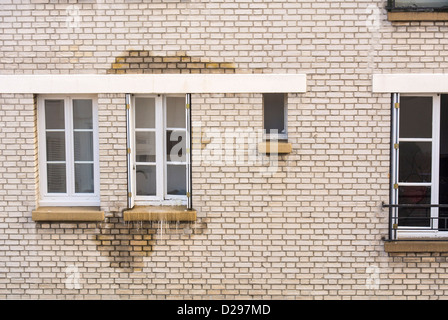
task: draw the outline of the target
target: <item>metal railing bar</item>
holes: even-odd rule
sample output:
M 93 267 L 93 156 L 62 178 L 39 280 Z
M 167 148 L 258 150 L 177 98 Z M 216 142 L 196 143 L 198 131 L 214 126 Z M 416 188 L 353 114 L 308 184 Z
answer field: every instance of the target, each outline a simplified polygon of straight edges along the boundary
M 448 204 L 387 204 L 383 203 L 382 206 L 382 207 L 391 208 L 448 208 Z

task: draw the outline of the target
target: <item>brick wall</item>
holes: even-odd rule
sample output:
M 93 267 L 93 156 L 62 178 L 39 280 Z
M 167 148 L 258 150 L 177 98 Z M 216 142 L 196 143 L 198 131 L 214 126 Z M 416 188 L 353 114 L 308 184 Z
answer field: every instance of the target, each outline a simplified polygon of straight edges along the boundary
M 388 202 L 390 95 L 371 93 L 372 73 L 448 72 L 447 22 L 422 22 L 392 23 L 386 20 L 383 1 L 269 1 L 157 2 L 144 0 L 125 3 L 118 1 L 64 2 L 41 0 L 20 1 L 12 0 L 0 3 L 0 74 L 217 72 L 222 73 L 307 73 L 307 93 L 288 95 L 288 129 L 293 153 L 279 156 L 278 171 L 271 175 L 260 174 L 273 160 L 263 156 L 254 164 L 200 161 L 197 155 L 193 159 L 194 208 L 198 211 L 198 221 L 191 223 L 125 223 L 121 217 L 126 205 L 126 127 L 123 94 L 98 94 L 99 117 L 101 206 L 107 218 L 101 223 L 34 223 L 30 213 L 37 206 L 38 185 L 35 96 L 27 94 L 4 94 L 0 96 L 0 221 L 0 298 L 235 298 L 399 298 L 422 299 L 446 296 L 447 256 L 439 253 L 386 254 L 382 239 L 387 236 L 388 212 L 381 208 L 381 201 Z M 200 123 L 205 135 L 204 153 L 214 147 L 213 132 L 237 132 L 243 128 L 262 129 L 261 94 L 194 94 L 192 104 L 193 122 Z M 252 151 L 249 143 L 240 151 L 243 159 Z

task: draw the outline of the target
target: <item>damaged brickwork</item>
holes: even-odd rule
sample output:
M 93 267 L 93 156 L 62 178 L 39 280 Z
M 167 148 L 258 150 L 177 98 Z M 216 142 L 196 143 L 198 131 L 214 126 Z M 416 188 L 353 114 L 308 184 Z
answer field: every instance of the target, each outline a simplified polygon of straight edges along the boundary
M 108 74 L 172 74 L 185 73 L 189 74 L 204 73 L 217 73 L 221 74 L 236 73 L 236 67 L 234 63 L 224 62 L 211 62 L 204 58 L 188 56 L 185 51 L 179 51 L 173 56 L 161 56 L 155 55 L 149 51 L 143 50 L 131 50 L 115 58 L 115 60 L 110 69 L 106 70 Z

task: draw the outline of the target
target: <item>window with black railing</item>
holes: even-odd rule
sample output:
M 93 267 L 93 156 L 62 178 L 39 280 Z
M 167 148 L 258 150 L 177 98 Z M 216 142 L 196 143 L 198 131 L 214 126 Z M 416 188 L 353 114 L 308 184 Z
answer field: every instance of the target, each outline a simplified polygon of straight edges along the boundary
M 448 0 L 388 0 L 387 7 L 389 11 L 399 10 L 400 11 L 448 11 Z
M 394 94 L 392 121 L 391 172 L 391 203 L 384 206 L 390 207 L 390 237 L 395 240 L 399 232 L 410 234 L 416 234 L 439 235 L 443 232 L 448 232 L 448 95 L 402 95 Z

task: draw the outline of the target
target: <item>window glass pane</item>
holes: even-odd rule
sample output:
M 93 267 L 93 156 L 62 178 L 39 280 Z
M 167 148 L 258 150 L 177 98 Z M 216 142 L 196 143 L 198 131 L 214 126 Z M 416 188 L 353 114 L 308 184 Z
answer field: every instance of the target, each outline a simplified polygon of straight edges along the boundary
M 167 165 L 167 194 L 172 195 L 186 195 L 186 165 Z
M 441 105 L 440 128 L 440 146 L 439 167 L 440 165 L 439 174 L 439 204 L 448 204 L 448 95 L 443 94 L 445 95 L 441 95 Z M 439 229 L 448 229 L 448 208 L 439 208 Z
M 448 6 L 448 1 L 446 0 L 395 0 L 395 7 L 410 7 L 431 8 L 436 8 L 441 7 Z
M 185 111 L 185 98 L 181 97 L 166 97 L 167 109 L 167 128 L 186 128 Z
M 79 164 L 75 164 L 75 193 L 94 193 L 94 165 L 89 163 L 83 163 Z
M 156 147 L 155 132 L 135 132 L 136 142 L 136 162 L 156 162 Z
M 400 102 L 400 138 L 432 138 L 432 97 L 401 97 Z
M 400 142 L 399 147 L 399 182 L 431 182 L 431 172 L 432 150 L 432 142 Z
M 65 161 L 65 132 L 47 132 L 46 135 L 46 149 L 47 161 Z
M 45 129 L 65 129 L 64 112 L 64 100 L 45 100 Z
M 266 134 L 286 133 L 285 122 L 285 94 L 263 94 L 264 129 L 266 129 Z
M 66 164 L 56 164 L 49 163 L 47 166 L 47 193 L 66 193 Z
M 93 161 L 93 132 L 88 132 L 82 131 L 80 132 L 74 132 L 74 161 Z
M 92 104 L 92 100 L 88 99 L 74 99 L 73 102 L 73 121 L 74 129 L 93 129 Z
M 155 98 L 135 98 L 135 128 L 155 128 Z
M 430 216 L 430 208 L 399 208 L 398 213 L 398 222 L 399 226 L 409 226 L 428 227 L 431 225 Z M 401 204 L 415 205 L 416 204 L 431 204 L 431 188 L 424 186 L 407 186 L 405 187 L 399 187 L 399 199 L 398 203 Z
M 167 161 L 182 162 L 186 161 L 186 131 L 167 131 L 166 144 L 167 142 Z
M 156 195 L 156 166 L 138 165 L 136 167 L 136 189 L 137 195 L 143 195 L 147 196 Z

